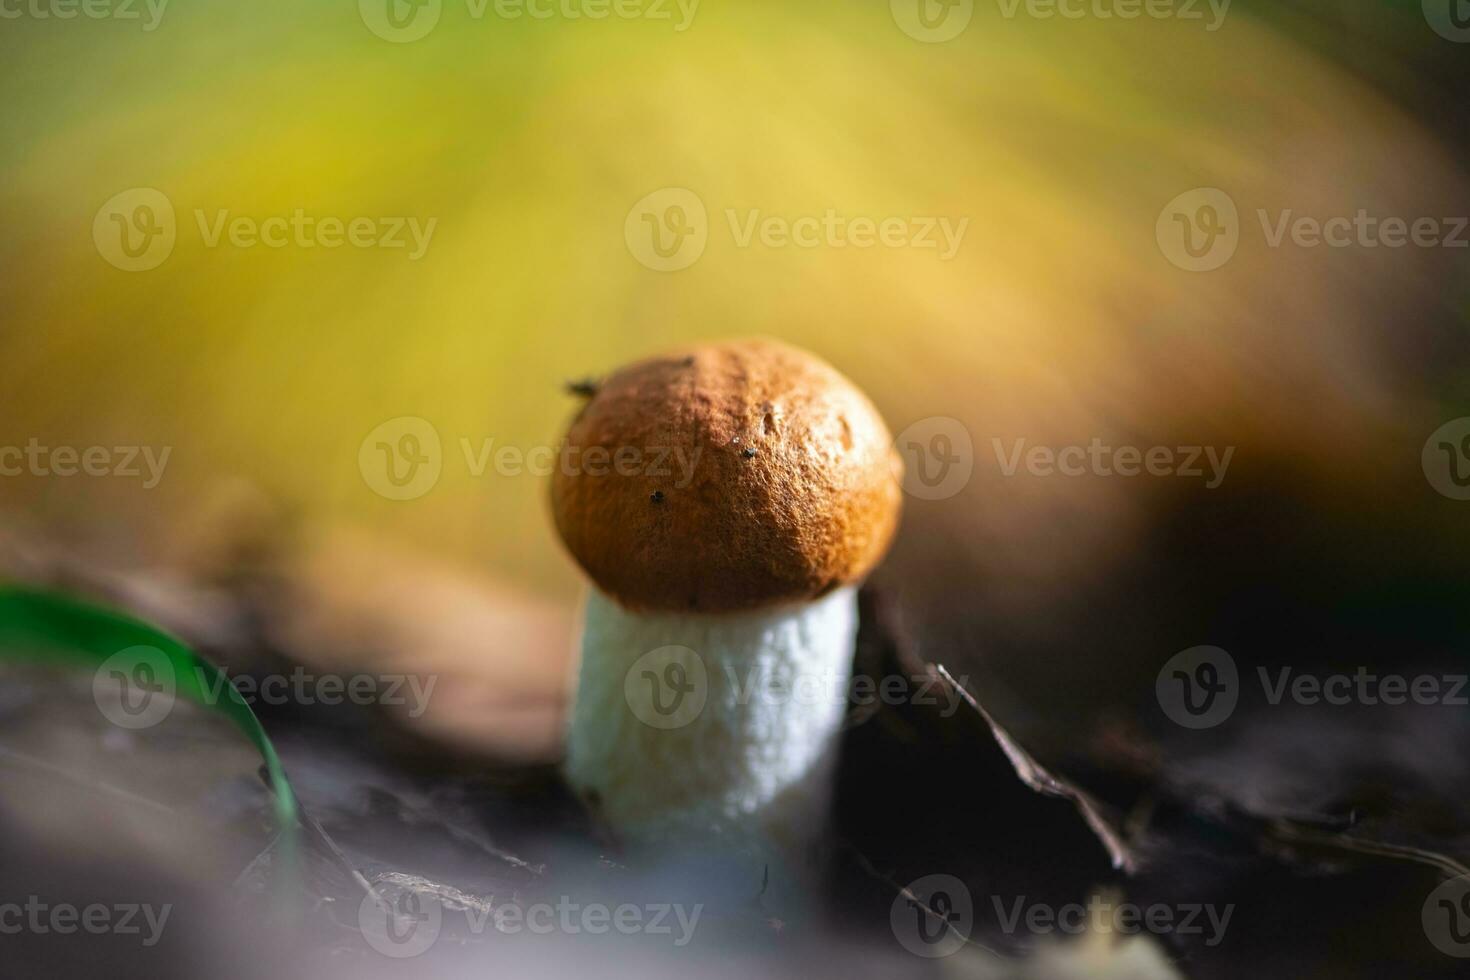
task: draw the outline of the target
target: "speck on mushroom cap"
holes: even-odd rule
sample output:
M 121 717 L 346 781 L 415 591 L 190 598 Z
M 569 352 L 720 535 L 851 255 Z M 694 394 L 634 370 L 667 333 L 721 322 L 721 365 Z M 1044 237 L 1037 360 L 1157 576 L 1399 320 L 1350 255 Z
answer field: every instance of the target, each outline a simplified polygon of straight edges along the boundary
M 766 339 L 711 344 L 635 363 L 606 378 L 570 426 L 550 491 L 555 523 L 568 549 L 600 589 L 630 608 L 722 612 L 810 599 L 862 578 L 880 561 L 894 534 L 900 509 L 899 462 L 886 426 L 869 399 L 835 369 L 806 352 Z

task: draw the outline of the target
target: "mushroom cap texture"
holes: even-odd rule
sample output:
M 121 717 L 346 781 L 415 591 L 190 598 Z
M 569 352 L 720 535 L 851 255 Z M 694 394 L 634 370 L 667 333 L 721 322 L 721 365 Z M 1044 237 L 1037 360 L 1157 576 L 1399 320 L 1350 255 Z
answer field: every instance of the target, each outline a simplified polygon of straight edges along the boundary
M 867 397 L 835 369 L 809 353 L 770 340 L 713 343 L 635 363 L 606 378 L 570 425 L 550 491 L 555 523 L 569 551 L 601 590 L 629 608 L 721 612 L 809 600 L 864 577 L 883 558 L 899 518 L 901 464 L 883 420 Z

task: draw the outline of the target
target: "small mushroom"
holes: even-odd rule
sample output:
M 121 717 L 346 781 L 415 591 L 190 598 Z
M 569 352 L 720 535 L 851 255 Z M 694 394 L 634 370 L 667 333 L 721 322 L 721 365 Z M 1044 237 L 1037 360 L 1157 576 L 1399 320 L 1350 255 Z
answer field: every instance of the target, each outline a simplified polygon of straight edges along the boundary
M 570 782 L 626 840 L 753 839 L 800 844 L 816 831 L 830 801 L 830 749 L 844 718 L 857 626 L 856 587 L 886 553 L 899 517 L 900 493 L 890 435 L 872 403 L 835 369 L 808 353 L 768 340 L 721 342 L 633 364 L 609 376 L 571 424 L 550 493 L 556 526 L 569 552 L 591 579 L 580 643 L 581 662 L 564 767 Z M 643 462 L 638 469 L 571 465 L 593 448 Z

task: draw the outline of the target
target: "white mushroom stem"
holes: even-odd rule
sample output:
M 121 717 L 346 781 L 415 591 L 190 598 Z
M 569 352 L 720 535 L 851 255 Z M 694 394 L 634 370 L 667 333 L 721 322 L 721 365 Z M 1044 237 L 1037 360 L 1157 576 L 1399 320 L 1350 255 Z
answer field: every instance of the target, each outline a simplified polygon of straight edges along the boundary
M 748 612 L 711 614 L 630 611 L 593 589 L 586 604 L 578 688 L 571 722 L 566 769 L 572 783 L 614 829 L 632 842 L 694 842 L 719 836 L 736 845 L 750 844 L 787 850 L 814 839 L 830 801 L 833 747 L 845 713 L 858 620 L 855 588 L 848 587 L 811 602 Z

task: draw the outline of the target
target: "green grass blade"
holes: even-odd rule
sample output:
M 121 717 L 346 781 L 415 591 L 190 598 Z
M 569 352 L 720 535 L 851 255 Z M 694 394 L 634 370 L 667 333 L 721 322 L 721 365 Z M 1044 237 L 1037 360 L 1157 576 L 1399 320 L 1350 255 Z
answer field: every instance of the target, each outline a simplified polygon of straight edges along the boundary
M 257 717 L 223 672 L 178 640 L 140 620 L 61 595 L 11 587 L 0 587 L 0 660 L 57 664 L 79 669 L 96 669 L 113 655 L 131 648 L 146 647 L 159 652 L 173 674 L 175 693 L 197 701 L 229 718 L 257 748 L 264 762 L 279 830 L 279 851 L 287 879 L 297 875 L 301 823 L 297 800 L 275 749 Z

